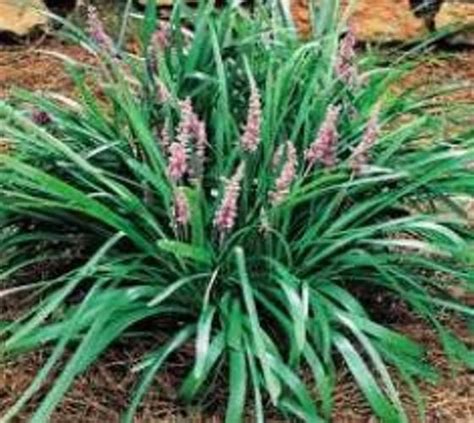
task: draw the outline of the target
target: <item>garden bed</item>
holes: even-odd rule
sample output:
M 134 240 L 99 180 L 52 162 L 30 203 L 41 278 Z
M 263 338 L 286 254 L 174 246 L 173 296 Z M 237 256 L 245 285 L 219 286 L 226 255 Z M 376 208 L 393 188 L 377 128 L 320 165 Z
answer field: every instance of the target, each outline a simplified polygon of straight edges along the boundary
M 79 378 L 61 406 L 54 415 L 53 422 L 79 421 L 83 423 L 118 422 L 121 410 L 125 409 L 129 393 L 135 379 L 126 371 L 148 345 L 128 344 L 115 347 L 85 374 Z M 427 407 L 427 422 L 454 423 L 466 423 L 474 420 L 474 373 L 462 368 L 454 372 L 449 369 L 434 333 L 423 324 L 414 320 L 395 307 L 391 312 L 395 316 L 392 324 L 403 333 L 428 345 L 430 358 L 444 377 L 438 385 L 424 385 L 422 392 L 426 395 Z M 64 71 L 61 63 L 56 57 L 42 53 L 48 51 L 67 56 L 82 62 L 94 60 L 79 47 L 64 44 L 52 38 L 43 40 L 39 46 L 11 46 L 0 51 L 0 97 L 6 97 L 12 87 L 19 87 L 34 90 L 58 92 L 67 95 L 74 95 L 74 88 Z M 165 422 L 180 421 L 176 416 L 185 415 L 185 422 L 220 422 L 219 417 L 201 416 L 198 410 L 182 409 L 174 400 L 176 394 L 172 387 L 177 374 L 182 373 L 184 357 L 177 357 L 156 382 L 156 389 L 147 398 L 136 422 L 161 421 Z M 421 80 L 428 82 L 456 82 L 474 80 L 474 54 L 468 49 L 455 54 L 448 52 L 436 52 L 427 56 L 426 61 L 404 84 L 419 84 Z M 5 410 L 28 385 L 44 361 L 45 353 L 35 353 L 16 362 L 2 366 L 0 373 L 0 409 Z M 352 380 L 341 371 L 337 394 L 334 421 L 338 423 L 366 423 L 371 416 L 370 409 Z M 470 88 L 447 100 L 474 101 L 474 90 Z M 474 336 L 465 327 L 457 324 L 456 332 L 474 346 Z M 220 409 L 225 402 L 223 394 L 213 393 L 213 408 Z M 16 313 L 17 309 L 10 304 L 0 307 L 2 318 Z M 408 405 L 415 423 L 416 410 L 410 399 Z M 27 421 L 28 411 L 19 421 Z M 192 355 L 192 345 L 188 352 Z M 34 402 L 29 410 L 34 410 Z
M 84 374 L 79 377 L 51 420 L 60 423 L 67 421 L 92 422 L 118 422 L 122 411 L 126 408 L 130 392 L 136 379 L 128 370 L 154 344 L 160 343 L 161 339 L 158 333 L 155 339 L 138 342 L 120 341 Z M 377 320 L 419 341 L 428 348 L 430 360 L 442 374 L 442 380 L 436 385 L 423 385 L 422 390 L 427 402 L 427 422 L 432 423 L 470 422 L 474 417 L 474 373 L 463 368 L 451 369 L 444 358 L 436 336 L 431 329 L 413 317 L 398 303 L 386 298 L 375 298 L 370 306 L 371 312 L 381 312 Z M 71 57 L 83 63 L 94 60 L 80 48 L 64 44 L 54 39 L 39 40 L 36 48 L 11 46 L 0 52 L 0 97 L 8 97 L 11 87 L 16 86 L 37 91 L 54 91 L 70 96 L 75 96 L 74 86 L 62 70 L 62 65 L 56 57 L 43 53 L 48 51 Z M 155 381 L 154 389 L 148 395 L 136 418 L 136 422 L 170 421 L 221 422 L 227 394 L 217 379 L 212 394 L 203 397 L 207 416 L 200 415 L 200 406 L 193 408 L 181 406 L 176 400 L 175 387 L 191 361 L 190 357 L 194 354 L 194 345 L 190 344 L 173 357 L 163 372 Z M 424 81 L 457 82 L 474 79 L 474 55 L 469 51 L 460 51 L 455 55 L 450 52 L 435 52 L 426 57 L 426 62 L 417 69 L 413 76 L 403 81 L 403 85 L 417 85 Z M 3 365 L 0 369 L 0 410 L 6 410 L 30 383 L 44 362 L 47 351 L 29 354 L 16 361 Z M 336 391 L 334 417 L 335 423 L 376 421 L 352 378 L 342 368 L 338 374 L 338 387 Z M 470 346 L 474 346 L 473 327 L 452 321 L 447 314 L 445 319 L 461 339 Z M 0 302 L 0 313 L 2 318 L 16 316 L 21 305 L 10 298 L 8 304 Z M 46 386 L 29 405 L 18 421 L 28 421 L 29 413 L 33 412 L 46 389 L 55 383 L 51 378 Z M 446 97 L 446 101 L 474 102 L 474 90 L 470 88 L 453 96 Z M 416 408 L 411 398 L 402 391 L 411 422 L 417 422 Z M 466 302 L 474 306 L 473 298 L 466 298 Z

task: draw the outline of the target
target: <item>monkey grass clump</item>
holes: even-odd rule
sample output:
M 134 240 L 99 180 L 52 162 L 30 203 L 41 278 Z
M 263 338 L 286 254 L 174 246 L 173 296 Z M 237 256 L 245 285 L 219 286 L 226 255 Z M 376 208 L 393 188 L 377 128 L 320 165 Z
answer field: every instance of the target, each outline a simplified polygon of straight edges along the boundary
M 91 38 L 73 28 L 74 37 L 97 56 L 94 67 L 68 61 L 68 70 L 77 87 L 77 98 L 21 92 L 9 103 L 0 103 L 0 135 L 11 143 L 10 153 L 0 155 L 1 296 L 14 302 L 19 296 L 37 300 L 18 320 L 0 323 L 2 359 L 8 359 L 36 348 L 48 347 L 49 357 L 26 392 L 10 410 L 2 410 L 5 423 L 15 417 L 55 372 L 55 381 L 33 413 L 30 422 L 46 422 L 75 379 L 117 341 L 154 340 L 132 371 L 140 375 L 123 418 L 130 423 L 155 377 L 182 347 L 194 346 L 195 353 L 177 390 L 182 400 L 203 402 L 216 380 L 228 381 L 227 422 L 241 422 L 248 404 L 256 422 L 262 422 L 270 405 L 286 417 L 313 423 L 330 419 L 336 368 L 346 365 L 381 422 L 407 421 L 392 374 L 398 372 L 411 388 L 418 379 L 434 375 L 424 361 L 423 348 L 385 324 L 394 317 L 376 313 L 363 301 L 371 296 L 396 300 L 434 326 L 451 358 L 468 358 L 465 347 L 439 321 L 439 311 L 472 317 L 474 311 L 450 297 L 450 286 L 472 289 L 472 239 L 457 200 L 474 194 L 472 132 L 450 137 L 443 129 L 450 112 L 427 115 L 428 99 L 407 94 L 394 97 L 389 89 L 402 75 L 399 69 L 378 67 L 373 57 L 356 55 L 353 38 L 328 0 L 316 14 L 321 17 L 314 40 L 300 41 L 283 15 L 258 6 L 252 14 L 236 5 L 217 10 L 206 1 L 192 11 L 178 1 L 169 23 L 158 22 L 152 1 L 141 26 L 140 54 L 119 50 L 91 10 Z M 78 249 L 82 253 L 50 272 L 31 271 Z M 47 124 L 37 118 L 39 112 L 48 117 Z

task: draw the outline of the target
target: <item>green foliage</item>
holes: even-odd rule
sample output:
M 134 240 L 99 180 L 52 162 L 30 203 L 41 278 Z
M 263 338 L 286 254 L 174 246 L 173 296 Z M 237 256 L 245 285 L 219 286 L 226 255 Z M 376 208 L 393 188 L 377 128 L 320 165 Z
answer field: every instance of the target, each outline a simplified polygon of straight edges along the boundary
M 111 344 L 140 328 L 140 337 L 154 336 L 161 321 L 168 324 L 162 344 L 149 351 L 135 370 L 141 374 L 123 421 L 131 422 L 140 402 L 167 360 L 183 346 L 195 343 L 195 355 L 179 392 L 186 401 L 196 401 L 215 379 L 212 373 L 226 371 L 229 391 L 226 422 L 241 422 L 245 405 L 253 402 L 257 422 L 263 421 L 267 398 L 282 413 L 311 423 L 330 418 L 336 368 L 344 362 L 381 422 L 407 421 L 391 371 L 396 368 L 411 387 L 419 377 L 433 378 L 433 372 L 423 361 L 423 349 L 379 320 L 358 297 L 360 293 L 397 299 L 436 327 L 451 357 L 472 362 L 472 354 L 437 319 L 440 310 L 473 317 L 474 311 L 449 296 L 450 285 L 472 290 L 472 241 L 460 201 L 474 194 L 472 133 L 445 135 L 449 112 L 427 114 L 432 94 L 419 98 L 413 93 L 395 94 L 391 87 L 404 73 L 399 67 L 379 67 L 375 57 L 364 55 L 346 63 L 357 79 L 345 83 L 336 69 L 344 53 L 340 49 L 341 29 L 332 0 L 314 14 L 322 19 L 314 39 L 301 41 L 278 11 L 259 6 L 251 13 L 234 4 L 218 11 L 206 1 L 195 11 L 178 2 L 173 11 L 170 28 L 156 20 L 156 9 L 149 5 L 142 27 L 139 54 L 113 51 L 71 27 L 72 35 L 97 55 L 97 64 L 90 66 L 69 61 L 67 66 L 76 85 L 77 98 L 21 92 L 10 103 L 0 103 L 0 135 L 11 142 L 10 153 L 0 155 L 1 295 L 33 291 L 39 299 L 23 317 L 0 325 L 2 355 L 9 357 L 48 345 L 52 352 L 30 387 L 0 421 L 10 421 L 37 392 L 68 351 L 72 353 L 30 421 L 45 422 L 77 376 L 87 369 Z M 173 141 L 180 140 L 187 97 L 195 112 L 190 131 L 196 136 L 204 123 L 208 139 L 202 164 L 196 139 L 185 141 L 189 173 L 173 181 L 169 174 L 169 147 L 164 147 L 163 127 Z M 304 155 L 326 123 L 330 106 L 340 108 L 335 166 L 309 165 Z M 244 152 L 241 143 L 253 84 L 262 101 L 256 152 Z M 353 169 L 353 159 L 375 118 L 381 128 L 369 150 L 363 150 L 363 171 Z M 48 263 L 58 257 L 65 263 L 46 277 L 31 271 L 33 265 Z M 227 199 L 232 207 L 232 188 L 235 210 L 227 210 L 227 230 L 216 217 Z M 30 114 L 31 106 L 47 115 L 41 122 Z M 167 45 L 159 47 L 155 30 L 165 33 Z M 291 167 L 289 139 L 294 144 L 297 161 Z M 79 252 L 74 259 L 66 259 L 67 252 Z M 281 188 L 278 202 L 271 196 Z M 276 152 L 286 159 L 274 161 Z

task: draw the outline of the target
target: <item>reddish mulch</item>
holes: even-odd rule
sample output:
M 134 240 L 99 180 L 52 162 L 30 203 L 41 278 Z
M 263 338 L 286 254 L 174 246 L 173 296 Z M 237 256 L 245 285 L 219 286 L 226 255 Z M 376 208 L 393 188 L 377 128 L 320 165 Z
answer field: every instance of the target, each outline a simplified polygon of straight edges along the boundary
M 428 361 L 433 364 L 439 373 L 440 379 L 437 384 L 423 383 L 419 386 L 425 401 L 426 423 L 469 423 L 474 422 L 474 371 L 465 369 L 461 366 L 451 365 L 446 358 L 435 333 L 423 323 L 412 318 L 412 322 L 394 325 L 398 330 L 424 346 L 428 353 Z M 370 423 L 378 421 L 371 416 L 369 407 L 347 372 L 341 372 L 336 397 L 334 419 L 335 423 Z M 406 386 L 397 386 L 401 392 L 401 398 L 407 410 L 410 423 L 421 423 L 416 405 Z M 474 336 L 465 326 L 458 323 L 450 325 L 456 334 L 472 348 L 474 347 Z
M 65 44 L 57 40 L 45 38 L 45 39 L 34 42 L 32 46 L 22 47 L 17 45 L 3 46 L 0 47 L 0 98 L 6 98 L 15 87 L 19 87 L 30 90 L 37 91 L 53 91 L 68 95 L 72 93 L 74 88 L 64 69 L 61 59 L 47 54 L 49 51 L 71 57 L 80 62 L 90 62 L 93 60 L 89 53 L 78 46 L 70 45 Z
M 135 378 L 129 370 L 139 357 L 158 341 L 143 343 L 129 343 L 112 348 L 85 374 L 79 377 L 52 419 L 52 423 L 79 422 L 84 423 L 119 422 L 121 412 L 125 409 Z M 422 324 L 406 317 L 394 320 L 401 331 L 428 346 L 430 360 L 436 364 L 444 377 L 439 385 L 423 385 L 423 392 L 427 401 L 427 422 L 432 423 L 465 423 L 474 422 L 474 372 L 462 368 L 455 372 L 450 371 L 433 331 Z M 68 95 L 74 95 L 74 88 L 64 71 L 60 60 L 28 47 L 11 46 L 0 49 L 0 98 L 7 96 L 15 86 L 32 90 L 53 91 Z M 221 422 L 221 417 L 203 417 L 197 409 L 181 407 L 176 399 L 177 375 L 182 375 L 192 353 L 192 347 L 173 360 L 147 397 L 135 421 L 139 423 L 158 422 Z M 38 352 L 0 366 L 0 413 L 7 409 L 32 380 L 41 364 L 47 357 L 47 352 Z M 429 61 L 421 66 L 414 75 L 406 80 L 407 85 L 421 82 L 474 80 L 474 53 L 466 51 Z M 349 375 L 341 371 L 336 397 L 336 407 L 333 421 L 337 423 L 362 423 L 375 422 L 366 404 Z M 45 39 L 37 47 L 43 50 L 50 50 L 70 56 L 81 62 L 94 60 L 79 47 L 64 44 L 54 39 Z M 210 409 L 221 410 L 225 402 L 223 389 L 216 389 L 210 396 Z M 474 336 L 458 324 L 455 331 L 474 347 Z M 474 89 L 470 88 L 457 94 L 455 98 L 464 101 L 474 101 Z M 404 395 L 411 415 L 411 422 L 418 422 L 412 402 Z M 35 406 L 33 402 L 17 422 L 26 422 Z M 12 312 L 11 308 L 0 305 L 0 318 L 5 319 Z M 36 402 L 45 393 L 43 389 L 36 398 Z
M 84 374 L 77 378 L 72 388 L 53 416 L 51 423 L 77 422 L 86 423 L 119 423 L 121 415 L 126 409 L 136 378 L 129 370 L 143 354 L 160 344 L 160 336 L 156 340 L 137 343 L 128 342 L 111 348 L 99 361 Z M 434 332 L 425 325 L 413 319 L 410 323 L 396 325 L 403 333 L 427 347 L 429 361 L 435 365 L 441 376 L 440 382 L 436 384 L 422 383 L 422 392 L 426 400 L 426 423 L 469 423 L 474 421 L 474 372 L 458 367 L 453 369 L 447 362 Z M 191 360 L 194 345 L 190 345 L 184 351 L 175 357 L 155 382 L 135 419 L 136 423 L 161 422 L 222 422 L 223 407 L 225 403 L 225 388 L 217 381 L 210 395 L 203 402 L 208 410 L 216 410 L 216 416 L 200 414 L 199 407 L 186 407 L 178 402 L 176 389 Z M 44 351 L 30 354 L 0 367 L 0 410 L 6 410 L 26 388 L 48 356 L 48 352 Z M 338 378 L 338 385 L 335 391 L 335 404 L 333 421 L 337 423 L 376 423 L 370 409 L 349 373 L 341 369 Z M 419 423 L 417 408 L 406 386 L 398 384 L 401 392 L 401 397 L 408 411 L 410 422 Z M 15 422 L 28 422 L 40 399 L 54 383 L 53 377 L 48 382 Z M 474 348 L 474 336 L 462 325 L 458 324 L 454 328 L 457 334 Z M 273 417 L 272 422 L 285 422 Z
M 460 86 L 464 84 L 465 88 L 459 89 L 453 93 L 445 97 L 446 101 L 460 101 L 470 103 L 474 103 L 474 49 L 470 49 L 466 48 L 455 53 L 446 53 L 434 55 L 417 67 L 414 72 L 405 78 L 403 82 L 403 86 L 407 86 L 426 87 L 432 84 L 450 84 Z

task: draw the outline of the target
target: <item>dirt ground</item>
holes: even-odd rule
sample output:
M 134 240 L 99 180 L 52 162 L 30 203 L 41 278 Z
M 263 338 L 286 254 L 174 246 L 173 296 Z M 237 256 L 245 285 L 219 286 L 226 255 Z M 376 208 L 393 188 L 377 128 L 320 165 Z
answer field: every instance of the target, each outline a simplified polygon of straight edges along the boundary
M 16 87 L 32 90 L 59 92 L 66 95 L 73 95 L 73 85 L 64 70 L 61 60 L 48 53 L 53 53 L 71 57 L 80 62 L 92 62 L 93 58 L 86 52 L 78 46 L 68 45 L 52 38 L 41 40 L 27 46 L 12 45 L 8 46 L 0 46 L 0 98 L 5 98 Z M 459 83 L 463 81 L 472 85 L 456 93 L 455 98 L 463 101 L 474 102 L 474 48 L 459 49 L 458 52 L 440 51 L 426 56 L 427 58 L 411 76 L 406 79 L 405 83 L 409 85 L 415 84 L 440 82 L 445 83 Z
M 68 95 L 72 93 L 73 89 L 73 85 L 65 73 L 61 60 L 48 54 L 48 52 L 53 52 L 72 57 L 79 61 L 91 60 L 89 54 L 79 47 L 70 45 L 65 45 L 55 39 L 38 41 L 26 47 L 14 45 L 0 47 L 0 98 L 4 98 L 8 96 L 15 87 L 38 91 L 50 91 L 59 92 Z
M 112 349 L 94 366 L 76 381 L 73 388 L 53 417 L 52 423 L 78 422 L 83 423 L 115 423 L 120 421 L 120 413 L 126 408 L 128 397 L 135 379 L 128 371 L 136 359 L 149 345 L 126 345 L 119 345 Z M 66 95 L 74 95 L 73 87 L 62 67 L 61 61 L 46 53 L 51 51 L 70 56 L 81 62 L 94 60 L 78 47 L 66 45 L 55 39 L 38 40 L 36 45 L 22 46 L 0 46 L 0 98 L 6 98 L 16 86 L 33 90 L 61 92 Z M 474 371 L 461 368 L 454 370 L 449 368 L 434 333 L 418 321 L 409 318 L 396 320 L 395 325 L 404 333 L 428 346 L 430 361 L 436 364 L 443 378 L 438 385 L 424 385 L 422 391 L 426 398 L 427 423 L 474 423 Z M 189 361 L 190 351 L 174 359 L 173 363 L 155 383 L 155 388 L 148 396 L 136 420 L 137 423 L 165 422 L 222 422 L 219 417 L 203 417 L 196 409 L 180 407 L 176 400 L 175 383 L 177 374 L 182 374 L 185 363 Z M 438 81 L 449 82 L 474 81 L 474 51 L 464 50 L 456 53 L 444 52 L 429 55 L 425 63 L 404 83 L 411 84 Z M 6 410 L 31 381 L 39 367 L 47 356 L 47 352 L 39 352 L 0 367 L 0 413 Z M 336 397 L 336 405 L 333 419 L 334 423 L 376 423 L 361 395 L 345 372 L 341 372 Z M 224 402 L 224 394 L 218 389 L 205 404 L 210 409 L 218 409 Z M 456 332 L 474 347 L 474 336 L 464 325 L 456 325 Z M 474 88 L 470 87 L 456 96 L 456 100 L 474 102 Z M 417 422 L 414 406 L 407 396 L 403 396 L 411 413 L 411 422 Z M 28 422 L 28 412 L 34 410 L 34 403 L 18 422 Z M 0 304 L 0 314 L 7 312 Z M 186 417 L 176 418 L 181 412 Z

